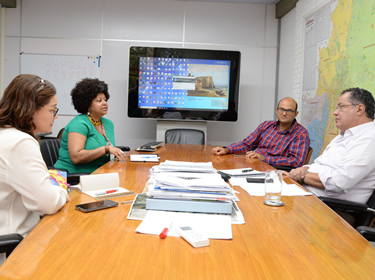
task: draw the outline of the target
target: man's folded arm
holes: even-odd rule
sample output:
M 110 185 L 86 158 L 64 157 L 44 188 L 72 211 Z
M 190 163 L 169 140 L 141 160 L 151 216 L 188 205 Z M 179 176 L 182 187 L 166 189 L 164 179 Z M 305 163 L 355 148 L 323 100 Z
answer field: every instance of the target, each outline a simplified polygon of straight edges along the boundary
M 290 145 L 288 151 L 288 155 L 286 156 L 277 156 L 265 155 L 265 157 L 264 161 L 267 163 L 271 165 L 288 166 L 296 167 L 300 167 L 304 165 L 310 144 L 309 138 L 305 135 L 301 135 L 295 139 Z

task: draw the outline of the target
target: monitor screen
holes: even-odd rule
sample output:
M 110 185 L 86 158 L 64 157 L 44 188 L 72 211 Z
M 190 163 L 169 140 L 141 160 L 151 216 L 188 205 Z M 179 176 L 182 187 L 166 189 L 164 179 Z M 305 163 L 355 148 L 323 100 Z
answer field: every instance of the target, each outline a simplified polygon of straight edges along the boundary
M 223 121 L 236 121 L 238 113 L 238 98 L 240 53 L 235 51 L 226 51 L 186 49 L 139 47 L 130 47 L 130 52 L 128 117 L 167 119 Z

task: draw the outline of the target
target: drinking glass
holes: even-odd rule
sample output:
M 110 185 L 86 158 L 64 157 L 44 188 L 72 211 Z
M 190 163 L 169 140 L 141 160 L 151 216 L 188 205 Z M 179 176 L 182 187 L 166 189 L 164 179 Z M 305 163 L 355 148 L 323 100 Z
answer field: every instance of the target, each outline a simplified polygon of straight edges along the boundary
M 265 180 L 265 195 L 266 199 L 263 203 L 270 206 L 281 206 L 285 204 L 281 201 L 282 182 L 283 182 L 282 176 L 282 172 L 279 170 L 268 170 L 266 171 Z

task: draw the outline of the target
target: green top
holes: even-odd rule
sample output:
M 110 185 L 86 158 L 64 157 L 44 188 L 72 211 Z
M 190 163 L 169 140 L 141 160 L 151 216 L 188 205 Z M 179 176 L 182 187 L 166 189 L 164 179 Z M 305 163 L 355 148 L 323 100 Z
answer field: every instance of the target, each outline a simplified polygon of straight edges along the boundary
M 68 134 L 71 132 L 76 132 L 81 134 L 87 137 L 84 150 L 92 150 L 106 145 L 107 141 L 105 137 L 99 133 L 89 119 L 87 115 L 82 114 L 77 116 L 72 120 L 68 124 L 65 128 L 62 137 L 61 146 L 59 152 L 59 157 L 54 166 L 55 168 L 60 169 L 64 169 L 71 173 L 91 173 L 98 168 L 110 160 L 110 157 L 105 155 L 91 162 L 82 164 L 74 165 L 71 160 L 69 155 L 68 148 Z M 115 146 L 114 126 L 112 121 L 108 119 L 102 117 L 101 119 L 104 126 L 105 132 L 112 145 Z

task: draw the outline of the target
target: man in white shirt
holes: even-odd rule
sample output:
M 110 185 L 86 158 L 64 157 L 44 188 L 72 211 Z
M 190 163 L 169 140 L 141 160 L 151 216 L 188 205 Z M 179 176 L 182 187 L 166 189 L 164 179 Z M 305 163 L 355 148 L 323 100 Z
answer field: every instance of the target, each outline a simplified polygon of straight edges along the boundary
M 306 188 L 317 196 L 333 197 L 355 202 L 366 203 L 373 192 L 375 188 L 375 125 L 374 121 L 375 103 L 374 98 L 371 93 L 366 90 L 358 88 L 350 88 L 343 91 L 338 101 L 338 104 L 334 113 L 336 125 L 340 130 L 340 134 L 331 141 L 324 151 L 323 154 L 316 159 L 313 164 L 304 166 L 293 170 L 286 174 L 299 183 L 306 185 Z

